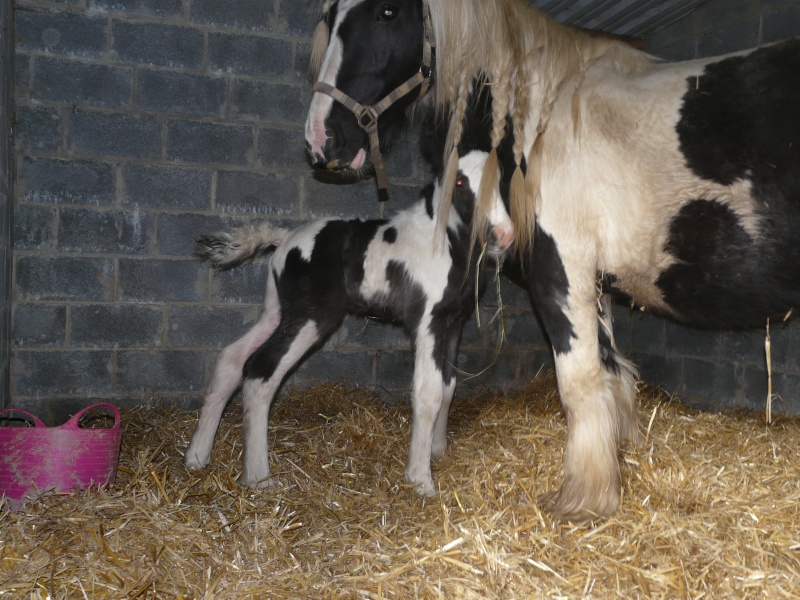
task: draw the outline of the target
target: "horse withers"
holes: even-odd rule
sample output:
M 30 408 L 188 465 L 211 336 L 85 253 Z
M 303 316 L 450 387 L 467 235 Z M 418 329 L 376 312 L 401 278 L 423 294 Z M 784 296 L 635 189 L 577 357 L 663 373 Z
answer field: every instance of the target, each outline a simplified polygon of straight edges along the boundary
M 405 99 L 433 107 L 451 121 L 444 161 L 461 136 L 466 113 L 468 82 L 480 74 L 489 81 L 493 92 L 491 135 L 493 148 L 500 145 L 508 119 L 513 120 L 513 156 L 510 207 L 529 292 L 553 346 L 560 395 L 569 424 L 561 489 L 541 497 L 542 504 L 559 518 L 579 522 L 614 514 L 620 503 L 619 447 L 640 438 L 635 410 L 634 367 L 616 351 L 609 302 L 615 296 L 694 327 L 725 329 L 762 327 L 773 314 L 782 316 L 800 304 L 800 83 L 800 39 L 729 55 L 675 63 L 663 62 L 621 42 L 562 26 L 521 0 L 326 0 L 323 5 L 331 37 L 321 54 L 319 80 L 364 104 L 372 103 L 423 68 L 426 38 L 435 44 L 431 90 L 422 101 L 412 94 Z M 364 167 L 371 145 L 353 115 L 324 92 L 313 95 L 306 128 L 306 142 L 321 167 L 335 154 L 337 168 Z M 387 110 L 386 132 L 405 123 L 405 104 Z M 392 41 L 386 52 L 377 49 L 384 38 Z M 484 182 L 496 176 L 485 172 Z

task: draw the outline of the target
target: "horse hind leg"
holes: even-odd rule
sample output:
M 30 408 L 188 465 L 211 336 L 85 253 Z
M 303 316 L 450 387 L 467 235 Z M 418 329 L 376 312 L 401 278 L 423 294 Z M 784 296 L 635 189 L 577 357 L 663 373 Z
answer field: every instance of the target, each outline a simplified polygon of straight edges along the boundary
M 184 457 L 184 464 L 189 469 L 194 470 L 204 468 L 209 462 L 214 438 L 224 409 L 229 399 L 242 381 L 242 369 L 248 357 L 272 335 L 280 322 L 280 313 L 277 303 L 269 305 L 259 321 L 250 331 L 237 341 L 225 348 L 218 359 L 209 389 L 204 399 L 197 425 Z
M 605 294 L 600 298 L 598 308 L 598 338 L 601 355 L 601 361 L 606 373 L 615 401 L 618 431 L 620 442 L 634 446 L 639 444 L 642 438 L 639 426 L 636 402 L 636 389 L 635 384 L 638 374 L 636 367 L 632 362 L 624 358 L 617 348 L 614 337 L 610 301 Z
M 242 473 L 237 481 L 243 486 L 250 488 L 266 488 L 277 483 L 270 475 L 268 456 L 268 417 L 271 404 L 285 376 L 315 344 L 322 340 L 328 332 L 320 332 L 314 320 L 288 323 L 283 327 L 248 359 L 244 369 L 243 400 L 244 458 Z

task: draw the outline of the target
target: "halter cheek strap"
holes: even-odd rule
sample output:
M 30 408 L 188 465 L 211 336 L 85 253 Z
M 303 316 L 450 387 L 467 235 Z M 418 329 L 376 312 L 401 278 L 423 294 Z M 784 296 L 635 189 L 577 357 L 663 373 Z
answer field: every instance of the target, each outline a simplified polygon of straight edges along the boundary
M 319 81 L 314 84 L 313 91 L 326 94 L 353 112 L 359 125 L 368 134 L 370 146 L 370 158 L 375 170 L 376 178 L 379 192 L 385 192 L 388 187 L 388 176 L 379 146 L 378 125 L 378 117 L 393 104 L 420 86 L 420 99 L 428 92 L 430 85 L 432 50 L 435 46 L 433 31 L 428 4 L 428 0 L 422 0 L 423 10 L 424 39 L 423 46 L 423 58 L 420 70 L 378 102 L 372 106 L 364 106 L 337 88 L 327 83 Z

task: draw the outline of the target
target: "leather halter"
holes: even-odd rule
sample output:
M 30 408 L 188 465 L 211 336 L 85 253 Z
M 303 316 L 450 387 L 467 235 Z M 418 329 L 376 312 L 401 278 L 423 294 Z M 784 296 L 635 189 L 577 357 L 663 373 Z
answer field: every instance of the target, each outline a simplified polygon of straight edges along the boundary
M 420 99 L 429 91 L 431 72 L 432 51 L 435 46 L 434 34 L 429 9 L 428 0 L 422 0 L 424 35 L 422 63 L 419 71 L 372 106 L 364 106 L 337 88 L 329 84 L 319 81 L 314 84 L 313 91 L 326 94 L 353 112 L 360 127 L 368 134 L 370 146 L 370 158 L 374 167 L 379 192 L 386 193 L 388 186 L 388 176 L 379 147 L 378 124 L 378 117 L 393 104 L 420 86 Z

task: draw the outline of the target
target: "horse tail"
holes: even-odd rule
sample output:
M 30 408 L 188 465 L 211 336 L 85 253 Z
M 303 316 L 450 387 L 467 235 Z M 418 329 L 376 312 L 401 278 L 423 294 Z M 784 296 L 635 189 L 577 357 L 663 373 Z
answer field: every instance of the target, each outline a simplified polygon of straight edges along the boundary
M 255 224 L 245 224 L 240 227 L 226 231 L 202 236 L 196 240 L 194 251 L 195 256 L 210 263 L 213 269 L 222 270 L 236 267 L 255 256 L 281 244 L 286 238 L 289 232 L 287 229 L 275 227 L 266 222 Z

